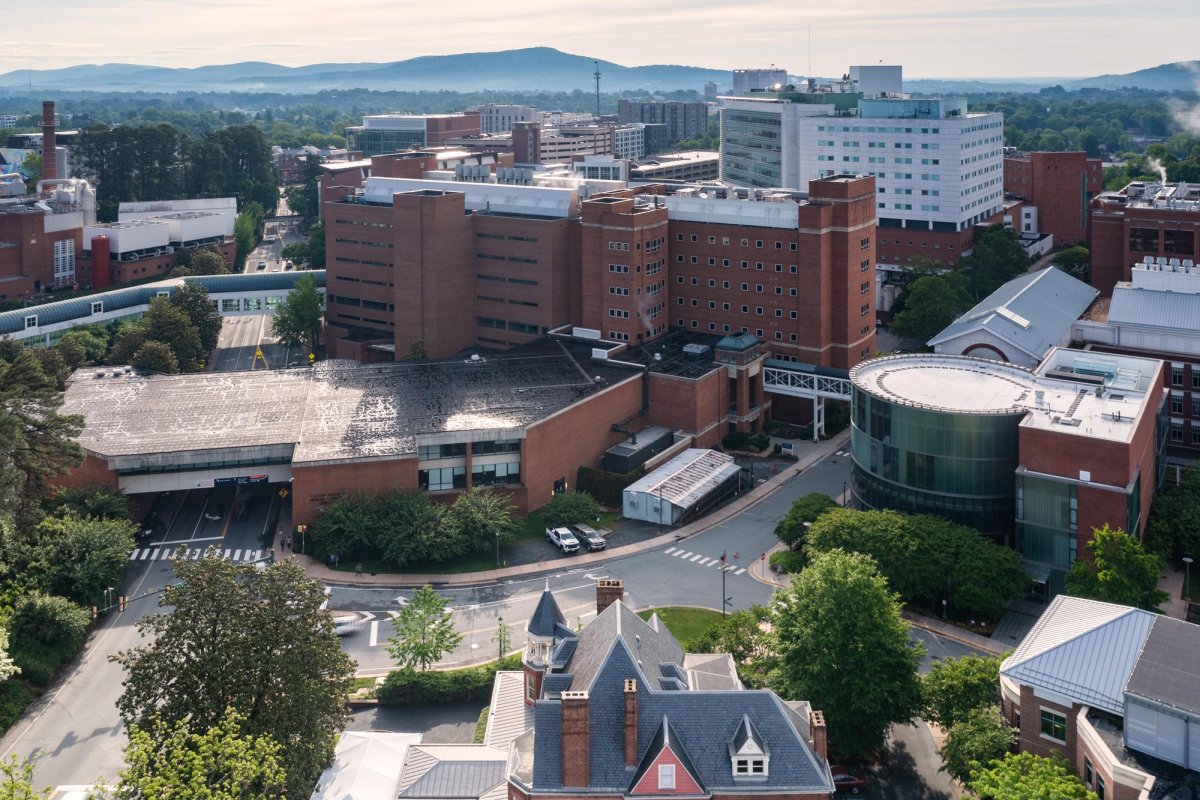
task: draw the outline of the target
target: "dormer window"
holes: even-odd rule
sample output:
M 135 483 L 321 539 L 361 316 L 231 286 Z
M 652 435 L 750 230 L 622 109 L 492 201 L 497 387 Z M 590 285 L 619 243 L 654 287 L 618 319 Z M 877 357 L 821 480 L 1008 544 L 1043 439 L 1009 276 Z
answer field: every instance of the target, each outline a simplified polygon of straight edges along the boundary
M 671 790 L 675 789 L 675 766 L 672 764 L 662 764 L 658 766 L 658 790 Z
M 767 766 L 765 757 L 752 757 L 750 758 L 738 758 L 734 759 L 734 773 L 735 777 L 767 776 Z

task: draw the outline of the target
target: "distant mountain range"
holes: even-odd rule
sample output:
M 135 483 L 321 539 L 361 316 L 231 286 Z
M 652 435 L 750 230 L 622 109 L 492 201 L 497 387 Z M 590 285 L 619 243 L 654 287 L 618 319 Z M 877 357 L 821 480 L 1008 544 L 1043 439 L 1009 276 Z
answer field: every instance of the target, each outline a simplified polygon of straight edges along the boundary
M 271 92 L 297 94 L 326 90 L 362 88 L 384 91 L 448 90 L 461 92 L 488 90 L 529 91 L 593 91 L 593 59 L 545 47 L 502 51 L 421 57 L 389 63 L 324 63 L 293 68 L 259 61 L 191 68 L 171 68 L 126 64 L 82 65 L 50 70 L 19 70 L 0 75 L 0 92 L 23 93 L 32 87 L 36 94 L 77 91 L 120 92 Z M 1106 75 L 1082 79 L 979 80 L 929 79 L 906 80 L 906 89 L 915 93 L 1010 92 L 1033 91 L 1056 83 L 1070 89 L 1137 87 L 1160 90 L 1195 89 L 1200 80 L 1200 62 L 1177 62 L 1122 75 Z M 701 91 L 706 82 L 715 81 L 723 91 L 732 85 L 732 72 L 684 65 L 654 65 L 631 67 L 600 60 L 601 90 L 607 92 L 633 90 L 655 91 L 688 90 Z

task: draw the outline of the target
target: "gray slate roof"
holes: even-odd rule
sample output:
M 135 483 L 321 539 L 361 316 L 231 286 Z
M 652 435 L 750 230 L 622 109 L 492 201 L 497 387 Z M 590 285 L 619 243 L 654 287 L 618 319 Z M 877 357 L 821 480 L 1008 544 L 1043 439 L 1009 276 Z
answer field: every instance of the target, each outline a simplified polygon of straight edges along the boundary
M 527 630 L 532 635 L 547 639 L 554 637 L 559 625 L 565 625 L 565 620 L 547 584 L 534 612 L 527 624 Z
M 1036 272 L 1023 274 L 1003 285 L 930 340 L 927 344 L 935 346 L 982 328 L 1015 346 L 1035 359 L 1041 359 L 1049 349 L 1060 342 L 1073 324 L 1099 294 L 1098 290 L 1052 266 Z
M 1195 714 L 1200 714 L 1200 626 L 1164 616 L 1157 616 L 1125 687 L 1126 693 Z
M 631 786 L 632 770 L 624 765 L 624 680 L 633 679 L 638 683 L 638 759 L 640 764 L 655 740 L 664 719 L 669 720 L 670 730 L 694 768 L 694 774 L 709 792 L 743 793 L 753 791 L 832 792 L 827 766 L 813 755 L 792 712 L 772 691 L 721 691 L 665 690 L 659 664 L 682 664 L 684 652 L 667 630 L 655 630 L 619 601 L 610 606 L 579 633 L 579 644 L 563 672 L 572 674 L 571 691 L 588 690 L 589 758 L 589 791 L 625 792 Z M 543 699 L 536 703 L 533 765 L 530 776 L 535 791 L 562 791 L 561 702 L 551 687 L 559 675 L 550 675 L 544 685 Z M 750 784 L 734 780 L 728 748 L 745 716 L 753 721 L 764 748 L 771 752 L 769 775 Z
M 502 761 L 491 760 L 487 761 L 444 761 L 436 765 L 415 782 L 400 793 L 400 797 L 421 800 L 475 800 L 487 790 L 505 780 L 506 763 Z

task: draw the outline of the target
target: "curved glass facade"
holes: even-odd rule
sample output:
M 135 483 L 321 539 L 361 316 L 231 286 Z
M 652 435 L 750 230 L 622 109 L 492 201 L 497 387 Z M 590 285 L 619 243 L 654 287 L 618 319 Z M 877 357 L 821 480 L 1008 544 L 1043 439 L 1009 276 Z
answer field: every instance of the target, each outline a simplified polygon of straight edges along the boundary
M 1011 413 L 977 413 L 920 408 L 880 398 L 854 384 L 852 391 L 851 447 L 853 456 L 855 502 L 859 507 L 936 514 L 989 534 L 1010 534 L 1013 528 L 1015 508 L 1015 470 L 1018 465 L 1018 426 L 1026 412 L 1022 410 Z

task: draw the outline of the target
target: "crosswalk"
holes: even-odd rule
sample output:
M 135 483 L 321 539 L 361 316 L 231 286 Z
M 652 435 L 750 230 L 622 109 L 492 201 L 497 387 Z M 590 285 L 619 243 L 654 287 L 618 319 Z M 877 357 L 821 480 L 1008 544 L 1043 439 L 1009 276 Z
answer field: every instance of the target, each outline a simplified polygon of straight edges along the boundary
M 839 450 L 835 452 L 835 456 L 844 457 L 851 455 L 852 454 L 848 451 L 843 450 Z
M 199 560 L 209 549 L 183 546 L 160 546 L 135 549 L 130 556 L 129 561 L 144 561 L 167 560 L 177 557 L 193 560 Z M 252 562 L 260 560 L 266 556 L 268 552 L 261 549 L 219 549 L 213 548 L 213 554 L 229 561 L 236 562 Z
M 716 567 L 734 575 L 740 575 L 746 572 L 745 568 L 737 565 L 724 562 L 719 558 L 710 557 L 703 554 L 679 548 L 672 547 L 662 551 L 667 555 L 673 556 L 702 567 Z

